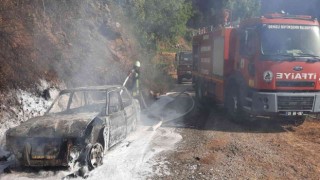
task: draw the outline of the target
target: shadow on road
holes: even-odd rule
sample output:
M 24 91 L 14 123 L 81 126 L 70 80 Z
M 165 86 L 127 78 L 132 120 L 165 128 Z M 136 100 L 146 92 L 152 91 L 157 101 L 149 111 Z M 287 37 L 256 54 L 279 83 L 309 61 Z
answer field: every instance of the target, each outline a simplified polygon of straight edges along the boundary
M 242 133 L 240 132 L 255 133 L 277 133 L 286 132 L 287 130 L 286 126 L 281 122 L 271 119 L 259 119 L 255 121 L 243 123 L 236 123 L 231 121 L 227 118 L 226 111 L 221 107 L 217 107 L 213 106 L 205 110 L 196 108 L 200 106 L 196 106 L 196 107 L 191 113 L 184 117 L 164 124 L 161 126 L 166 127 L 189 128 L 201 130 L 208 130 L 228 132 L 237 132 Z
M 276 119 L 258 119 L 254 121 L 242 123 L 237 123 L 230 121 L 227 117 L 227 112 L 220 106 L 212 104 L 206 106 L 206 108 L 200 108 L 199 104 L 194 100 L 195 104 L 193 110 L 183 117 L 169 120 L 170 114 L 174 114 L 175 111 L 177 115 L 178 114 L 183 114 L 189 108 L 191 104 L 190 97 L 194 99 L 195 93 L 192 86 L 191 82 L 187 82 L 175 86 L 173 93 L 181 92 L 185 92 L 189 94 L 189 96 L 180 96 L 173 101 L 160 108 L 156 108 L 158 112 L 150 114 L 156 114 L 153 116 L 148 115 L 144 120 L 142 120 L 141 124 L 149 126 L 156 124 L 162 120 L 162 127 L 187 128 L 202 130 L 208 130 L 228 132 L 233 132 L 264 133 L 277 133 L 286 132 L 291 129 L 289 127 L 294 125 L 291 123 L 280 121 Z

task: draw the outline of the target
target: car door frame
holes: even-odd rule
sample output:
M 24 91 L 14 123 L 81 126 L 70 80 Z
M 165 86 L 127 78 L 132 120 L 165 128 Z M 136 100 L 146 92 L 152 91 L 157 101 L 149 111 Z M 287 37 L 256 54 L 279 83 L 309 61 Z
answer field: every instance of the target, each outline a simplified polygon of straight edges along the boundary
M 125 113 L 127 124 L 126 123 L 127 127 L 127 133 L 130 133 L 128 132 L 132 131 L 134 125 L 134 121 L 137 116 L 136 115 L 137 112 L 136 111 L 134 104 L 134 100 L 126 88 L 123 87 L 122 86 L 120 95 L 123 111 L 124 109 Z M 123 103 L 122 98 L 121 94 L 125 91 L 130 99 L 130 104 L 129 106 L 125 106 L 124 101 Z M 128 127 L 131 127 L 130 130 Z
M 122 102 L 120 97 L 119 90 L 115 89 L 116 90 L 112 90 L 108 91 L 107 96 L 107 109 L 106 111 L 109 118 L 109 141 L 110 147 L 120 142 L 121 141 L 126 138 L 126 130 L 127 122 L 125 112 L 122 107 Z M 111 113 L 110 110 L 110 94 L 116 92 L 117 96 L 118 96 L 119 110 L 119 111 Z

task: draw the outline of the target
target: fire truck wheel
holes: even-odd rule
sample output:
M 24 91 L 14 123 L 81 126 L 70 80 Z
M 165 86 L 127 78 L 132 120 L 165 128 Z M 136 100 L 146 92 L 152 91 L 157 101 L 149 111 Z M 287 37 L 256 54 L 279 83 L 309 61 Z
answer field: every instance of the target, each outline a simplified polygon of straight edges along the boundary
M 203 93 L 203 89 L 201 83 L 197 83 L 196 88 L 196 97 L 199 103 L 199 104 L 203 104 L 204 100 Z

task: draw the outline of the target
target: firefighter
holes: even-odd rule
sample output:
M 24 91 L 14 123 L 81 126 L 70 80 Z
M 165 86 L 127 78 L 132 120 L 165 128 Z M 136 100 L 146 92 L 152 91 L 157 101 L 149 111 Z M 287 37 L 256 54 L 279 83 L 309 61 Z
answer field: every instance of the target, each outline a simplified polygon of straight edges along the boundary
M 129 75 L 131 78 L 132 79 L 131 90 L 133 97 L 138 97 L 140 94 L 140 67 L 141 65 L 139 61 L 136 61 L 134 65 L 132 70 L 131 70 Z
M 147 107 L 143 96 L 141 92 L 140 81 L 140 67 L 141 65 L 139 61 L 136 61 L 132 69 L 129 71 L 128 75 L 123 84 L 125 87 L 130 77 L 131 82 L 127 85 L 128 88 L 131 92 L 133 97 L 139 100 L 140 105 L 142 108 L 146 108 Z

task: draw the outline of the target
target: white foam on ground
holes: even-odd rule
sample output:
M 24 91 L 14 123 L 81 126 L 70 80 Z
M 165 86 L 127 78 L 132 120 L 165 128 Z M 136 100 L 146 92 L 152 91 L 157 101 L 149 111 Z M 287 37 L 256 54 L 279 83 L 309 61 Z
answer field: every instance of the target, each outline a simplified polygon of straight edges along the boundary
M 156 131 L 148 131 L 148 126 L 142 126 L 135 132 L 130 135 L 124 142 L 120 144 L 112 150 L 107 153 L 104 160 L 104 165 L 91 172 L 88 179 L 96 180 L 105 179 L 117 180 L 120 179 L 145 179 L 149 176 L 151 176 L 153 171 L 152 167 L 156 162 L 152 160 L 155 155 L 163 151 L 174 149 L 174 145 L 182 139 L 181 135 L 175 133 L 173 128 L 160 128 Z

